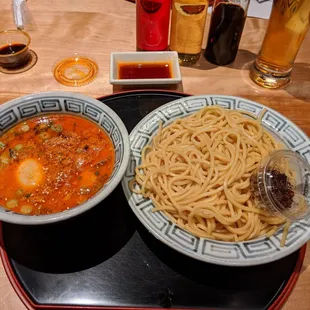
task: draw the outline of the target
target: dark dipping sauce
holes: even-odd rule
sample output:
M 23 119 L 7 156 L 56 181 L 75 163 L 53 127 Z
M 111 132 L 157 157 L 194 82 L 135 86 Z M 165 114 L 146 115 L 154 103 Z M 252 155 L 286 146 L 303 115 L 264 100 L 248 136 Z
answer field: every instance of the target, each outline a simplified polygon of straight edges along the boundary
M 0 64 L 3 68 L 12 69 L 18 68 L 22 67 L 28 63 L 30 59 L 29 49 L 25 44 L 21 43 L 11 43 L 13 44 L 8 44 L 0 47 Z
M 243 8 L 237 4 L 227 3 L 219 3 L 214 9 L 211 20 L 209 34 L 206 49 L 204 55 L 207 61 L 217 65 L 226 65 L 232 63 L 236 57 L 246 18 L 246 14 Z
M 129 63 L 118 63 L 118 79 L 144 79 L 165 78 L 172 78 L 171 63 L 167 62 L 158 63 L 138 62 L 133 62 Z
M 0 55 L 8 55 L 15 54 L 23 50 L 26 46 L 27 45 L 19 43 L 15 43 L 13 44 L 7 45 L 0 47 Z

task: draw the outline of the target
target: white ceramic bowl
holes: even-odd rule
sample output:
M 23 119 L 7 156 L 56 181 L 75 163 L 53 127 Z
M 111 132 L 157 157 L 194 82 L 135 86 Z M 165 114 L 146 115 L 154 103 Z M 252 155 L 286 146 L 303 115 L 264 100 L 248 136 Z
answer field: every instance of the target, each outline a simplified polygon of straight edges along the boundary
M 150 232 L 159 240 L 174 249 L 193 258 L 209 263 L 230 266 L 249 266 L 267 263 L 280 259 L 296 251 L 310 239 L 310 217 L 291 223 L 284 247 L 280 247 L 283 231 L 283 227 L 269 238 L 262 237 L 248 241 L 238 242 L 226 242 L 197 237 L 186 231 L 175 224 L 161 211 L 153 212 L 153 202 L 139 194 L 133 193 L 129 187 L 129 183 L 135 175 L 135 167 L 141 163 L 141 152 L 144 146 L 150 144 L 158 131 L 159 120 L 166 126 L 177 119 L 185 117 L 208 106 L 219 105 L 225 108 L 262 117 L 261 122 L 263 127 L 267 130 L 280 142 L 297 152 L 310 164 L 310 138 L 297 126 L 278 112 L 260 104 L 243 98 L 221 95 L 201 95 L 182 98 L 170 102 L 152 111 L 140 121 L 130 133 L 130 144 L 132 155 L 122 182 L 124 192 L 130 206 L 137 217 L 146 228 Z
M 179 62 L 178 59 L 178 53 L 174 51 L 168 51 L 164 52 L 112 52 L 110 58 L 110 83 L 117 85 L 155 85 L 176 84 L 182 81 Z M 146 63 L 155 63 L 170 62 L 171 64 L 172 78 L 163 78 L 141 79 L 118 79 L 118 63 L 131 63 L 133 62 Z
M 73 217 L 90 209 L 106 198 L 115 188 L 121 180 L 128 164 L 130 154 L 128 133 L 123 122 L 114 111 L 100 101 L 84 95 L 67 92 L 46 92 L 26 96 L 12 100 L 0 106 L 0 135 L 20 122 L 33 117 L 49 114 L 71 114 L 83 117 L 95 123 L 100 127 L 104 129 L 109 136 L 113 143 L 115 151 L 115 160 L 113 172 L 110 178 L 100 191 L 84 203 L 65 211 L 47 215 L 26 215 L 18 214 L 0 206 L 0 220 L 18 224 L 45 224 L 64 220 Z

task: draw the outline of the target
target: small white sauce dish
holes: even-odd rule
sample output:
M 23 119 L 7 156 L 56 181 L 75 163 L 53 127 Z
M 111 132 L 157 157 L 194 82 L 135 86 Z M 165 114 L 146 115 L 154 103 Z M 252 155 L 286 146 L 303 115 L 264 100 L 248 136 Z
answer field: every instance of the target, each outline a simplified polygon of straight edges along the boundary
M 178 61 L 178 56 L 177 52 L 173 51 L 165 51 L 163 52 L 112 52 L 110 58 L 110 84 L 117 85 L 141 85 L 176 84 L 182 81 L 179 62 Z M 171 64 L 171 69 L 172 77 L 168 78 L 162 78 L 122 79 L 118 78 L 118 68 L 119 64 L 132 63 L 160 63 L 167 62 Z

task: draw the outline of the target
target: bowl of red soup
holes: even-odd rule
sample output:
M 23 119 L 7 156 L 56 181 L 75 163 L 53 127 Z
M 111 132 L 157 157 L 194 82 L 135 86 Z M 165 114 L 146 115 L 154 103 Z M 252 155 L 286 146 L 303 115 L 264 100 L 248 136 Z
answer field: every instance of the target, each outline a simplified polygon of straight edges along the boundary
M 22 224 L 43 224 L 55 222 L 67 219 L 82 213 L 95 206 L 109 195 L 122 179 L 129 160 L 129 140 L 127 131 L 122 121 L 114 111 L 100 101 L 83 95 L 66 92 L 49 92 L 25 96 L 0 105 L 0 220 L 7 222 Z

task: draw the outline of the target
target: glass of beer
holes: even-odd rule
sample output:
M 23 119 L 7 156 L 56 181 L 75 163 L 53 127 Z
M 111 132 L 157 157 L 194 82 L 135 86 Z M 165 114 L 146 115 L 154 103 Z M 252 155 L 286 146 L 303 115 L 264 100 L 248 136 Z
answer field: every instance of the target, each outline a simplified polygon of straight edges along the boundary
M 267 31 L 260 51 L 250 70 L 250 76 L 253 81 L 259 85 L 270 89 L 283 87 L 288 84 L 291 78 L 291 71 L 297 54 L 309 28 L 310 4 L 310 0 L 274 0 L 273 6 Z

